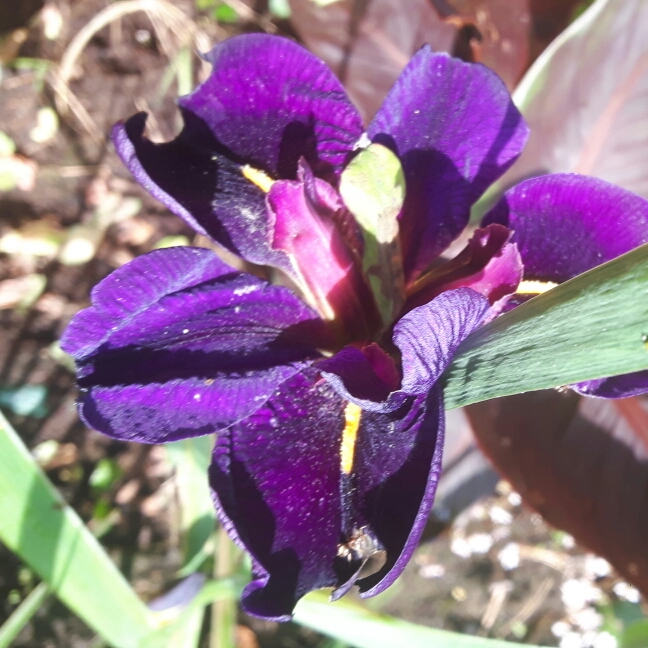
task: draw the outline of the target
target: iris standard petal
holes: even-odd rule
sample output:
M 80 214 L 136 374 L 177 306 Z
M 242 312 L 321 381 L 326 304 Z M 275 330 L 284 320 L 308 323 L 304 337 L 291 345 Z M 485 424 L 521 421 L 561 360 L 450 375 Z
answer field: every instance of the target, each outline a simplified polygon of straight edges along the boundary
M 363 131 L 361 116 L 349 100 L 341 84 L 325 64 L 301 46 L 287 39 L 261 34 L 247 34 L 231 38 L 217 45 L 204 57 L 214 65 L 210 77 L 192 93 L 179 101 L 181 106 L 197 115 L 211 130 L 218 141 L 233 153 L 235 157 L 269 173 L 276 178 L 296 178 L 298 160 L 303 156 L 318 176 L 330 171 L 338 173 L 346 161 L 349 152 Z
M 500 78 L 484 66 L 466 63 L 443 54 L 436 54 L 427 45 L 417 53 L 406 67 L 368 128 L 369 139 L 389 146 L 400 157 L 406 177 L 407 194 L 401 215 L 401 235 L 407 282 L 411 282 L 443 251 L 468 223 L 470 207 L 490 184 L 503 174 L 520 154 L 528 136 L 528 129 Z
M 539 280 L 560 283 L 648 242 L 648 201 L 628 191 L 599 179 L 575 174 L 556 174 L 527 180 L 508 191 L 484 219 L 484 223 L 499 223 L 514 231 L 512 239 L 517 245 L 524 264 L 526 280 Z
M 93 306 L 79 313 L 70 323 L 61 346 L 76 359 L 78 383 L 81 390 L 80 414 L 89 425 L 115 438 L 148 442 L 161 442 L 215 431 L 245 417 L 262 405 L 277 386 L 319 356 L 315 346 L 328 344 L 326 327 L 316 314 L 285 288 L 270 285 L 250 275 L 234 271 L 209 250 L 194 248 L 172 248 L 148 253 L 117 270 L 93 289 Z
M 369 358 L 358 349 L 347 347 L 331 357 L 316 363 L 323 376 L 342 397 L 368 411 L 388 413 L 397 410 L 409 397 L 422 395 L 430 391 L 450 362 L 459 344 L 482 323 L 490 308 L 488 298 L 469 288 L 459 288 L 442 293 L 427 304 L 415 308 L 403 316 L 395 325 L 393 331 L 393 343 L 400 349 L 403 377 L 399 389 L 390 392 L 386 384 L 375 371 Z
M 271 233 L 265 201 L 266 193 L 243 175 L 243 164 L 229 158 L 206 125 L 191 113 L 184 111 L 185 126 L 176 139 L 168 143 L 156 144 L 144 137 L 146 114 L 140 113 L 114 127 L 112 135 L 117 153 L 138 182 L 168 209 L 186 221 L 193 229 L 217 242 L 233 253 L 253 263 L 275 266 L 291 274 L 292 268 L 285 253 L 271 248 Z
M 220 517 L 235 541 L 252 555 L 254 578 L 243 594 L 243 608 L 253 615 L 278 620 L 288 620 L 298 599 L 313 589 L 337 586 L 336 597 L 346 592 L 355 581 L 365 560 L 375 553 L 386 552 L 386 562 L 380 570 L 357 581 L 365 595 L 374 595 L 388 586 L 401 573 L 421 534 L 432 503 L 440 468 L 443 433 L 443 419 L 440 390 L 413 399 L 400 410 L 389 415 L 357 411 L 349 417 L 350 404 L 336 394 L 328 383 L 319 379 L 312 368 L 286 381 L 261 409 L 242 422 L 219 434 L 209 475 Z M 353 543 L 362 539 L 366 542 L 361 549 Z M 349 428 L 353 426 L 353 440 L 349 439 Z

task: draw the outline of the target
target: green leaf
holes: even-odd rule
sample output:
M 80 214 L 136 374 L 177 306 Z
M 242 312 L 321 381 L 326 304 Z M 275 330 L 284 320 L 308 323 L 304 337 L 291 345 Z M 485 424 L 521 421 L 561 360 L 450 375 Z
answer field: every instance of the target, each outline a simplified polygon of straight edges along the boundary
M 209 488 L 207 475 L 214 443 L 213 434 L 170 443 L 165 445 L 168 457 L 175 469 L 175 476 L 180 501 L 181 529 L 183 543 L 184 563 L 190 563 L 201 551 L 215 529 L 216 521 L 215 512 Z
M 15 388 L 0 388 L 0 406 L 5 407 L 15 414 L 22 416 L 32 416 L 36 418 L 44 418 L 47 414 L 46 404 L 47 390 L 43 385 L 23 385 Z
M 268 7 L 271 14 L 277 18 L 286 20 L 291 17 L 291 9 L 288 0 L 269 0 Z
M 34 615 L 43 605 L 52 592 L 46 582 L 41 582 L 28 595 L 0 628 L 0 648 L 9 648 L 14 640 Z
M 0 157 L 8 157 L 12 155 L 16 152 L 16 147 L 15 143 L 12 138 L 8 136 L 4 131 L 0 131 Z
M 108 458 L 102 458 L 99 462 L 91 474 L 89 480 L 89 484 L 94 488 L 100 491 L 104 491 L 109 489 L 117 479 L 121 476 L 122 472 L 118 464 L 114 459 Z
M 170 235 L 160 239 L 153 245 L 153 249 L 160 249 L 179 246 L 188 246 L 191 244 L 189 240 L 186 236 L 180 235 Z
M 646 648 L 648 645 L 648 620 L 641 620 L 643 621 L 638 621 L 627 627 L 623 634 L 620 648 Z
M 315 592 L 302 599 L 297 605 L 294 620 L 298 623 L 345 642 L 357 648 L 392 648 L 399 646 L 414 648 L 521 648 L 522 644 L 500 641 L 465 635 L 414 624 L 376 613 L 348 600 L 339 601 L 333 604 L 327 602 L 327 595 L 322 592 Z M 524 648 L 534 648 L 526 643 Z
M 115 648 L 138 648 L 141 640 L 156 628 L 155 617 L 138 598 L 101 546 L 44 475 L 7 421 L 0 415 L 0 540 L 23 559 L 51 588 L 58 598 Z
M 583 381 L 648 369 L 648 350 L 646 343 L 648 332 L 648 245 L 644 245 L 616 259 L 591 270 L 533 299 L 496 319 L 469 336 L 460 347 L 446 374 L 445 400 L 448 409 L 506 395 L 561 386 Z
M 236 24 L 239 18 L 237 12 L 231 6 L 226 3 L 219 4 L 214 10 L 213 15 L 218 22 L 226 24 Z

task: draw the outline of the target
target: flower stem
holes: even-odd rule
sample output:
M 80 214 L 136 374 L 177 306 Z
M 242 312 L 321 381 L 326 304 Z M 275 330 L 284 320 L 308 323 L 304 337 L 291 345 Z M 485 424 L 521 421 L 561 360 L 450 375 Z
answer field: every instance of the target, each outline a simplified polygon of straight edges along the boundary
M 211 617 L 210 648 L 235 648 L 236 609 L 236 601 L 230 598 L 217 601 L 212 604 Z M 214 575 L 217 580 L 232 576 L 234 553 L 232 544 L 224 528 L 220 526 L 217 532 L 217 542 Z

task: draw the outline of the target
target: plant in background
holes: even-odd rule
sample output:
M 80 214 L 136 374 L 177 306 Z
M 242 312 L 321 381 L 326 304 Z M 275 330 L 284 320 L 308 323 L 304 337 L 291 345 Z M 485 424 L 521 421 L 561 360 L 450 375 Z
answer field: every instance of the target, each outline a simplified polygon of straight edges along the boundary
M 443 395 L 439 380 L 460 343 L 478 326 L 538 293 L 648 241 L 648 202 L 602 181 L 566 173 L 527 181 L 508 191 L 456 258 L 444 263 L 439 256 L 467 227 L 471 205 L 520 155 L 528 130 L 499 78 L 483 66 L 464 63 L 424 48 L 411 60 L 367 130 L 337 80 L 319 60 L 291 41 L 264 35 L 246 35 L 219 44 L 208 56 L 214 68 L 208 81 L 179 102 L 186 126 L 176 140 L 156 145 L 144 138 L 145 115 L 139 114 L 113 129 L 116 149 L 137 180 L 190 226 L 246 261 L 275 269 L 294 290 L 230 267 L 210 250 L 175 247 L 152 252 L 120 268 L 93 290 L 93 305 L 75 316 L 61 344 L 77 361 L 81 416 L 87 424 L 115 438 L 152 443 L 218 432 L 209 476 L 219 516 L 233 539 L 251 555 L 255 579 L 243 592 L 243 606 L 249 613 L 272 619 L 288 620 L 297 600 L 311 590 L 333 586 L 336 599 L 357 583 L 363 596 L 373 596 L 392 584 L 407 563 L 423 530 L 438 480 L 443 440 Z M 647 372 L 579 384 L 580 391 L 606 397 L 646 392 Z

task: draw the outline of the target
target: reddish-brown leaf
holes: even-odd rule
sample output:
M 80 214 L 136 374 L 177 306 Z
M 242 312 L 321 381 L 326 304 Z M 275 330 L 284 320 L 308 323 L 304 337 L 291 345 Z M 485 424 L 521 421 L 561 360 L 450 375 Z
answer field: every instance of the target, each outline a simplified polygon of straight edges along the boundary
M 457 27 L 441 19 L 435 9 L 425 0 L 339 0 L 323 7 L 312 0 L 289 0 L 292 12 L 291 22 L 310 50 L 325 61 L 341 79 L 354 103 L 358 106 L 366 122 L 375 114 L 383 99 L 410 58 L 423 44 L 428 43 L 437 51 L 451 51 Z
M 551 524 L 572 534 L 578 542 L 610 561 L 621 574 L 648 595 L 648 420 L 644 402 L 634 398 L 616 402 L 578 397 L 574 394 L 543 391 L 499 399 L 470 406 L 467 411 L 479 444 L 500 472 L 522 496 L 525 502 L 544 516 Z

